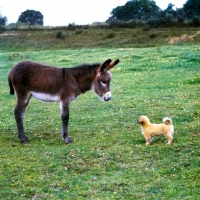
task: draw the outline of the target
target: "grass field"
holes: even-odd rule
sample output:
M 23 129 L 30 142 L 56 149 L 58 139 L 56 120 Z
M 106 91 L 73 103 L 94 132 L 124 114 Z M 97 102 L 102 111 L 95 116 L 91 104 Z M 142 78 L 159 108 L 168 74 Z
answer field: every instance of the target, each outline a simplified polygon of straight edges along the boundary
M 13 52 L 9 50 L 0 51 L 0 167 L 0 199 L 106 199 L 143 199 L 176 200 L 180 199 L 197 200 L 200 195 L 200 111 L 200 45 L 186 45 L 165 46 L 146 48 L 100 48 L 76 50 L 27 51 Z M 13 112 L 15 104 L 15 97 L 10 95 L 7 83 L 7 75 L 10 69 L 19 61 L 26 59 L 60 67 L 68 67 L 83 63 L 102 62 L 109 58 L 114 59 L 119 58 L 121 62 L 112 71 L 113 80 L 111 84 L 112 100 L 106 103 L 100 101 L 92 91 L 81 96 L 71 103 L 69 129 L 73 144 L 65 145 L 60 136 L 61 123 L 59 113 L 59 107 L 57 103 L 46 104 L 32 99 L 25 115 L 25 131 L 31 142 L 27 145 L 23 145 L 18 141 Z M 166 145 L 164 137 L 156 138 L 150 146 L 146 146 L 139 126 L 135 122 L 140 115 L 147 115 L 152 122 L 159 123 L 163 117 L 168 116 L 172 118 L 175 126 L 173 145 Z

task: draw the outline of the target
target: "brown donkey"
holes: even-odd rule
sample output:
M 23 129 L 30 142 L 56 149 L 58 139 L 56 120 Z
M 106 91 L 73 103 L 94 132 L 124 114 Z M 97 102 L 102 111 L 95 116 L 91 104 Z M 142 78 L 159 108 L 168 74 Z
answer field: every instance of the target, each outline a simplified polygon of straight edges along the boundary
M 60 102 L 61 117 L 62 123 L 62 137 L 65 143 L 67 144 L 71 142 L 68 132 L 69 106 L 71 101 L 81 94 L 89 90 L 94 90 L 95 92 L 102 100 L 107 101 L 111 99 L 110 85 L 111 77 L 109 70 L 119 63 L 119 59 L 113 62 L 110 58 L 102 64 L 97 63 L 95 64 L 85 64 L 71 68 L 59 68 L 47 66 L 41 64 L 28 61 L 24 61 L 19 63 L 14 67 L 11 70 L 9 74 L 8 79 L 10 90 L 10 94 L 16 93 L 17 99 L 17 103 L 14 112 L 16 122 L 18 131 L 18 136 L 19 140 L 23 143 L 27 143 L 29 139 L 25 136 L 23 124 L 23 117 L 27 106 L 32 96 L 39 100 L 49 102 Z

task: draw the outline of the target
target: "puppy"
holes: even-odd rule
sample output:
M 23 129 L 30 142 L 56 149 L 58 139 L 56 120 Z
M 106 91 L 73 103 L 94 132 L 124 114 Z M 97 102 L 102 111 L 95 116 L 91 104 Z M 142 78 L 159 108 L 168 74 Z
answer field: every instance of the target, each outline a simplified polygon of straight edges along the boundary
M 164 135 L 167 139 L 167 144 L 171 144 L 173 139 L 172 134 L 173 136 L 174 131 L 174 127 L 172 123 L 172 119 L 167 117 L 163 118 L 163 123 L 159 124 L 154 124 L 150 123 L 150 121 L 148 117 L 144 116 L 140 116 L 137 121 L 138 124 L 140 124 L 142 132 L 146 140 L 146 145 L 149 145 L 151 141 L 152 137 L 160 135 Z

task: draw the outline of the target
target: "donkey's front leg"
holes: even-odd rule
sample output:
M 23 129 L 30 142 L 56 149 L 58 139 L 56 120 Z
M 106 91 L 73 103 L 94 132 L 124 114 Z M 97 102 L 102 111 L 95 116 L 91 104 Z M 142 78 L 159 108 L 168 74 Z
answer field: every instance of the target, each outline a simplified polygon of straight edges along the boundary
M 62 102 L 61 100 L 60 104 L 61 112 L 62 128 L 62 137 L 65 143 L 66 144 L 72 143 L 71 142 L 71 140 L 68 134 L 68 129 L 69 113 L 69 103 L 67 102 Z

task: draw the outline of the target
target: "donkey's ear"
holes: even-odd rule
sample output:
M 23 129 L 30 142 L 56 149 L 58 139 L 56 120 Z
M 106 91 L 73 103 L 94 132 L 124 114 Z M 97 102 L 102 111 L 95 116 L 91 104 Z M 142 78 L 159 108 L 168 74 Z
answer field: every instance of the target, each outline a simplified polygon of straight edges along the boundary
M 110 63 L 106 69 L 106 70 L 110 70 L 111 69 L 120 62 L 118 58 L 116 61 Z
M 100 72 L 103 72 L 105 69 L 106 71 L 106 69 L 112 61 L 113 60 L 109 59 L 107 60 L 101 65 Z

